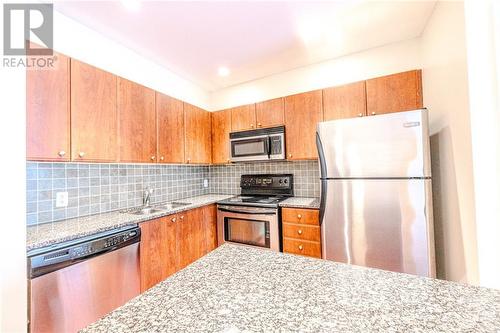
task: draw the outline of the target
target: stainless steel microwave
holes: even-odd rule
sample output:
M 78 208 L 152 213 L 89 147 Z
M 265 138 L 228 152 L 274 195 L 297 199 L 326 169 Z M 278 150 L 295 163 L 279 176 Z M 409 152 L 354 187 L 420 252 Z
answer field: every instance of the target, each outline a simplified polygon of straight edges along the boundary
M 230 153 L 232 162 L 264 161 L 267 160 L 285 160 L 285 126 L 278 126 L 280 127 L 266 128 L 246 131 L 230 133 Z

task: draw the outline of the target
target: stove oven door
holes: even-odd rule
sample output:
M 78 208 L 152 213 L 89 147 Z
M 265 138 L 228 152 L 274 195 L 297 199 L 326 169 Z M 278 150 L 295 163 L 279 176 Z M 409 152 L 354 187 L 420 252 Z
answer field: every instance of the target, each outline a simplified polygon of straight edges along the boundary
M 280 249 L 278 219 L 277 208 L 272 208 L 254 207 L 242 206 L 218 205 L 217 221 L 218 243 L 220 245 L 225 242 L 229 242 L 271 249 L 277 251 L 281 250 Z

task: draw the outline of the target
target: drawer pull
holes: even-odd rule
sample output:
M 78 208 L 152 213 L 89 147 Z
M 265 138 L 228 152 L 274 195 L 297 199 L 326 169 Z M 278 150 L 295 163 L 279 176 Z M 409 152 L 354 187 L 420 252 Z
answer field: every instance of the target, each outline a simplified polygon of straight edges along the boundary
M 298 248 L 301 252 L 303 249 L 303 245 L 299 245 Z
M 302 217 L 301 213 L 300 215 L 299 213 L 297 216 L 298 219 L 301 219 Z
M 296 232 L 300 235 L 302 235 L 303 231 L 300 229 Z
M 176 222 L 176 218 L 175 217 L 170 220 L 174 223 Z

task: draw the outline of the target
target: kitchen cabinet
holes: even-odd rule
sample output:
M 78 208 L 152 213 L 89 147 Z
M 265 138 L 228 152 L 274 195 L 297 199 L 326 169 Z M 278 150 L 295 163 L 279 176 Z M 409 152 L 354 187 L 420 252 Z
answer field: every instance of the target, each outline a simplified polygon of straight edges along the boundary
M 176 260 L 177 252 L 177 230 L 178 226 L 177 221 L 177 215 L 170 215 L 161 218 L 142 223 L 140 224 L 141 232 L 140 257 L 141 287 L 141 292 L 145 291 L 163 280 L 177 271 L 177 264 Z
M 210 252 L 215 249 L 218 245 L 217 234 L 217 205 L 210 205 L 208 206 L 202 207 L 203 225 L 203 232 L 202 239 L 203 237 L 202 248 L 202 256 Z
M 156 92 L 156 111 L 158 134 L 157 141 L 158 139 L 158 163 L 184 163 L 184 140 L 185 136 L 184 129 L 184 109 L 183 102 L 169 96 Z
M 155 91 L 128 80 L 122 78 L 118 78 L 118 101 L 119 123 L 120 161 L 125 162 L 147 162 L 151 163 L 156 161 L 156 139 L 157 135 L 156 130 Z
M 117 127 L 118 123 L 117 112 L 117 79 L 114 75 L 71 58 L 71 158 L 75 161 L 114 161 L 118 160 L 117 151 Z
M 256 125 L 255 104 L 250 104 L 248 105 L 244 105 L 236 107 L 230 109 L 231 113 L 231 121 L 232 131 L 238 131 L 255 129 Z
M 145 222 L 140 224 L 141 232 L 140 258 L 141 276 L 141 292 L 145 291 L 203 256 L 217 247 L 216 224 L 216 205 L 208 205 Z
M 37 69 L 26 69 L 26 89 L 27 151 L 27 160 L 65 161 L 69 161 L 70 157 L 70 58 L 58 53 L 53 54 L 58 58 L 54 69 L 49 70 Z
M 367 115 L 372 115 L 412 110 L 423 107 L 422 94 L 421 70 L 414 70 L 410 71 L 366 80 Z
M 230 163 L 230 158 L 229 135 L 231 131 L 231 110 L 225 110 L 212 113 L 212 163 L 217 164 Z
M 263 127 L 270 127 L 279 126 L 284 124 L 284 98 L 278 98 L 257 103 L 256 104 L 255 109 L 257 126 L 258 128 Z
M 316 137 L 315 136 L 317 123 L 322 121 L 323 117 L 322 98 L 322 90 L 308 92 L 285 97 L 285 113 L 286 143 L 287 159 L 290 160 L 317 159 Z
M 323 89 L 323 105 L 324 121 L 357 117 L 361 117 L 366 115 L 366 96 L 365 81 L 362 81 L 349 84 Z
M 211 126 L 211 113 L 187 103 L 184 103 L 184 113 L 185 135 L 185 162 L 188 163 L 209 164 L 212 160 Z
M 289 253 L 304 255 L 319 258 L 321 258 L 321 244 L 319 220 L 319 211 L 315 209 L 282 208 L 282 215 L 283 237 L 283 251 Z

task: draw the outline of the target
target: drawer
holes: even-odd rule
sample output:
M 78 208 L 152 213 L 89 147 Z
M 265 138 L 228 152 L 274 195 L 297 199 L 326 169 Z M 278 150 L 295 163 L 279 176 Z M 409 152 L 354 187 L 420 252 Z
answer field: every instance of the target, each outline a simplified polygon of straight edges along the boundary
M 299 254 L 312 257 L 321 258 L 321 247 L 319 242 L 312 242 L 308 241 L 296 240 L 287 238 L 283 238 L 283 251 L 287 253 Z
M 313 209 L 304 209 L 286 208 L 282 208 L 282 221 L 285 222 L 300 224 L 319 225 L 319 210 Z
M 306 240 L 311 241 L 320 242 L 320 226 L 315 226 L 303 225 L 283 223 L 283 237 L 288 238 L 292 238 L 300 240 Z

